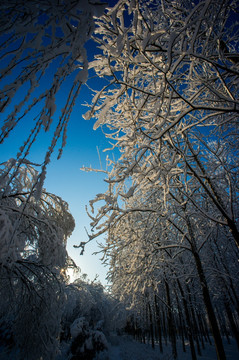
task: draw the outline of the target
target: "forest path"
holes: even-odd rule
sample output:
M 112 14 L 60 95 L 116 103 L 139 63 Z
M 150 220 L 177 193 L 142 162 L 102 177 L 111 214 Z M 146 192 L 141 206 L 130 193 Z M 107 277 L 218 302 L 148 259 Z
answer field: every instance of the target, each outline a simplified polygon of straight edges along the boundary
M 116 335 L 111 343 L 109 350 L 109 360 L 173 360 L 171 349 L 169 345 L 165 346 L 164 344 L 164 350 L 163 354 L 161 354 L 157 345 L 154 350 L 150 345 L 139 343 L 133 340 L 128 337 L 116 337 Z M 239 360 L 239 351 L 237 347 L 235 339 L 231 339 L 231 345 L 224 339 L 225 353 L 226 351 L 227 360 Z M 206 348 L 202 351 L 202 356 L 198 356 L 198 360 L 217 360 L 216 353 L 214 346 L 206 344 Z M 191 360 L 191 355 L 189 345 L 186 346 L 186 353 L 183 352 L 182 347 L 180 343 L 178 343 L 178 356 L 177 360 Z

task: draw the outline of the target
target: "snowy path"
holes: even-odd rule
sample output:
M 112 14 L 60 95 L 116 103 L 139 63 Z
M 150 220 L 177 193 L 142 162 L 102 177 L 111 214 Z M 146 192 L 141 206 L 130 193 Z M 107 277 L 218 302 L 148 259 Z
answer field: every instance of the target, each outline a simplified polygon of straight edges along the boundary
M 164 347 L 164 352 L 165 353 L 161 354 L 157 346 L 154 351 L 150 345 L 141 344 L 133 340 L 125 338 L 118 337 L 113 343 L 110 347 L 109 352 L 109 360 L 173 360 L 170 347 Z M 224 344 L 227 358 L 227 360 L 239 360 L 239 352 L 237 348 L 234 338 L 229 345 L 225 340 Z M 215 360 L 217 359 L 215 350 L 214 346 L 206 345 L 206 349 L 202 350 L 202 356 L 198 356 L 198 360 Z M 191 360 L 190 349 L 188 345 L 186 353 L 183 352 L 181 347 L 179 344 L 178 349 L 178 356 L 177 360 Z
M 172 356 L 170 346 L 164 346 L 164 352 L 165 353 L 161 354 L 157 345 L 154 351 L 150 345 L 141 344 L 135 341 L 128 337 L 121 337 L 113 336 L 113 342 L 110 338 L 111 345 L 109 347 L 109 351 L 106 356 L 106 354 L 100 353 L 96 358 L 96 360 L 174 360 Z M 227 360 L 239 360 L 239 352 L 236 343 L 233 338 L 230 345 L 224 340 L 224 345 L 226 353 Z M 217 359 L 215 350 L 213 346 L 207 345 L 205 350 L 202 351 L 202 356 L 198 356 L 198 360 L 215 360 Z M 12 352 L 11 354 L 7 354 L 4 349 L 0 347 L 0 360 L 18 360 L 19 358 L 18 353 Z M 182 350 L 181 345 L 182 344 L 178 344 L 178 356 L 177 360 L 191 360 L 191 356 L 189 346 L 187 346 L 187 350 L 185 354 Z M 59 359 L 64 360 L 68 360 L 69 358 L 66 353 L 62 353 Z
M 110 350 L 109 351 L 109 359 L 120 360 L 121 360 L 120 349 L 120 347 L 118 346 L 111 346 Z

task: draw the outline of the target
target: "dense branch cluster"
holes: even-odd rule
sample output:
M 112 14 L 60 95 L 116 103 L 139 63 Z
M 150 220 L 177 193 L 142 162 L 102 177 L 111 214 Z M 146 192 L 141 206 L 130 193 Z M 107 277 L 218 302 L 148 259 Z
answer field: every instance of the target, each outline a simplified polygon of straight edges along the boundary
M 78 358 L 91 359 L 108 348 L 99 320 L 104 320 L 108 331 L 112 329 L 114 311 L 121 315 L 123 320 L 129 314 L 126 330 L 139 340 L 154 345 L 157 340 L 163 353 L 163 339 L 172 343 L 172 357 L 177 358 L 177 338 L 181 340 L 184 350 L 189 341 L 192 359 L 196 360 L 206 342 L 214 341 L 218 359 L 226 360 L 222 338 L 234 336 L 239 348 L 239 316 L 238 259 L 239 237 L 238 174 L 239 51 L 238 44 L 239 26 L 235 20 L 237 13 L 236 0 L 219 1 L 215 0 L 192 1 L 186 0 L 122 0 L 103 14 L 104 5 L 97 0 L 43 1 L 1 1 L 0 40 L 1 55 L 0 96 L 0 108 L 3 115 L 0 137 L 0 144 L 31 117 L 32 125 L 15 158 L 0 164 L 0 341 L 8 357 L 16 350 L 22 359 L 55 359 L 60 347 L 62 356 L 72 360 Z M 90 109 L 85 115 L 85 119 L 96 118 L 95 129 L 100 126 L 112 145 L 113 157 L 109 156 L 106 170 L 108 189 L 91 200 L 89 213 L 92 229 L 89 241 L 103 234 L 107 236 L 102 246 L 103 259 L 109 266 L 108 278 L 111 283 L 111 296 L 105 294 L 101 285 L 87 282 L 82 278 L 67 286 L 66 270 L 75 263 L 67 257 L 66 242 L 74 227 L 74 220 L 69 212 L 67 203 L 58 196 L 48 193 L 43 187 L 47 166 L 60 138 L 59 158 L 66 142 L 68 121 L 82 85 L 86 82 L 88 67 L 92 68 L 99 78 L 103 78 L 103 87 L 96 90 Z M 38 164 L 31 159 L 32 146 L 41 133 L 52 131 L 52 138 L 42 163 Z M 99 52 L 89 66 L 84 45 L 94 32 L 93 39 L 99 44 Z M 65 85 L 70 83 L 69 92 L 65 95 Z M 62 109 L 55 108 L 58 102 L 62 104 Z M 79 245 L 84 253 L 85 242 Z
M 20 148 L 15 157 L 0 164 L 0 243 L 1 247 L 0 262 L 0 356 L 23 359 L 52 359 L 56 357 L 59 349 L 59 339 L 63 309 L 66 297 L 64 287 L 67 279 L 66 270 L 70 265 L 75 266 L 73 261 L 67 256 L 66 243 L 74 228 L 74 220 L 68 209 L 68 204 L 59 197 L 46 191 L 43 187 L 47 167 L 53 152 L 60 141 L 58 159 L 66 142 L 68 121 L 82 85 L 86 82 L 88 71 L 88 62 L 84 46 L 94 30 L 94 18 L 102 13 L 104 6 L 97 1 L 19 1 L 1 1 L 0 8 L 1 15 L 0 26 L 0 63 L 1 67 L 0 82 L 0 106 L 1 116 L 0 145 L 13 133 L 22 128 Z M 32 147 L 41 134 L 50 131 L 50 146 L 46 149 L 45 157 L 39 165 L 31 156 Z M 58 108 L 57 103 L 62 105 Z
M 28 157 L 32 147 L 41 132 L 52 131 L 52 138 L 42 163 L 41 177 L 37 186 L 41 187 L 46 174 L 46 167 L 56 146 L 60 142 L 58 158 L 60 157 L 66 143 L 68 122 L 74 105 L 79 94 L 82 85 L 87 80 L 88 70 L 88 64 L 86 52 L 84 45 L 89 40 L 94 29 L 94 16 L 99 16 L 105 6 L 97 1 L 57 1 L 16 1 L 2 1 L 0 7 L 1 14 L 0 31 L 1 66 L 0 85 L 0 109 L 4 117 L 1 125 L 0 144 L 4 142 L 14 129 L 22 125 L 26 130 L 26 137 L 22 142 L 17 157 L 19 164 Z M 30 121 L 31 127 L 26 126 L 26 121 Z M 61 104 L 61 108 L 56 107 L 57 103 Z M 67 94 L 64 88 L 68 86 Z
M 83 275 L 70 285 L 67 271 L 70 269 L 80 273 L 73 260 L 69 258 L 66 249 L 66 243 L 74 228 L 74 220 L 68 209 L 68 204 L 59 197 L 48 192 L 43 188 L 40 199 L 36 200 L 33 185 L 38 175 L 34 167 L 28 161 L 14 172 L 14 160 L 10 159 L 7 163 L 3 164 L 0 169 L 0 177 L 5 185 L 0 193 L 0 244 L 1 248 L 0 261 L 0 357 L 35 360 L 40 359 L 73 359 L 77 356 L 84 356 L 88 360 L 93 360 L 96 354 L 106 352 L 108 348 L 107 341 L 102 331 L 109 331 L 114 323 L 113 319 L 118 322 L 117 315 L 114 311 L 115 307 L 123 307 L 109 295 L 105 293 L 103 286 L 95 280 L 91 282 Z M 83 323 L 81 327 L 75 325 Z
M 1 344 L 4 344 L 4 330 L 7 330 L 8 336 L 23 353 L 26 359 L 42 355 L 47 359 L 57 350 L 57 337 L 60 331 L 61 311 L 64 300 L 64 294 L 60 278 L 61 270 L 67 266 L 66 240 L 74 229 L 74 220 L 68 209 L 68 205 L 58 196 L 48 193 L 44 189 L 39 200 L 32 196 L 34 182 L 38 175 L 35 169 L 28 163 L 19 167 L 13 179 L 9 181 L 14 174 L 13 167 L 13 160 L 9 160 L 6 164 L 3 164 L 0 170 L 0 174 L 2 181 L 5 185 L 0 193 L 0 243 L 1 247 L 0 264 L 0 295 L 1 300 L 0 323 L 0 334 Z
M 192 358 L 196 359 L 194 342 L 206 340 L 207 322 L 214 337 L 218 359 L 226 359 L 220 335 L 233 334 L 239 342 L 238 331 L 235 325 L 238 319 L 238 288 L 236 278 L 239 240 L 238 227 L 238 98 L 239 72 L 238 23 L 234 21 L 236 14 L 236 1 L 219 2 L 212 0 L 196 2 L 186 1 L 125 1 L 120 2 L 97 22 L 96 39 L 100 45 L 103 55 L 98 55 L 91 65 L 99 76 L 104 78 L 106 86 L 100 91 L 96 91 L 91 108 L 84 117 L 96 117 L 95 128 L 101 127 L 115 150 L 118 160 L 109 162 L 107 182 L 110 186 L 105 194 L 98 194 L 91 204 L 92 233 L 90 240 L 103 233 L 107 234 L 106 244 L 102 246 L 105 260 L 110 266 L 109 277 L 115 292 L 135 310 L 137 327 L 143 331 L 146 325 L 153 342 L 155 334 L 161 340 L 162 331 L 172 340 L 174 357 L 176 353 L 175 329 L 190 340 Z M 195 329 L 193 336 L 189 329 Z

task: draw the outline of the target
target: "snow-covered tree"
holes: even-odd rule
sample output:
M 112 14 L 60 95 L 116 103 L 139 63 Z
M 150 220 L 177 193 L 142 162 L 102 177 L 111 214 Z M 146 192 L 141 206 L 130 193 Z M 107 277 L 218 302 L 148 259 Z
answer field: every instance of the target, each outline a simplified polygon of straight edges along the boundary
M 62 286 L 66 268 L 70 263 L 66 250 L 66 242 L 74 227 L 74 220 L 69 212 L 67 203 L 57 196 L 46 191 L 43 187 L 47 166 L 55 149 L 59 147 L 58 159 L 66 143 L 68 122 L 82 85 L 86 82 L 88 73 L 88 63 L 85 44 L 90 38 L 94 29 L 94 18 L 102 15 L 105 5 L 97 0 L 50 1 L 10 1 L 1 1 L 0 59 L 1 68 L 0 83 L 0 107 L 1 115 L 0 145 L 18 128 L 23 126 L 26 130 L 23 134 L 22 143 L 15 158 L 1 164 L 0 175 L 0 237 L 1 249 L 0 262 L 1 282 L 0 286 L 1 298 L 1 339 L 4 345 L 10 344 L 19 350 L 18 358 L 31 359 L 53 359 L 57 351 L 62 308 L 65 296 Z M 37 165 L 30 155 L 36 139 L 46 132 L 45 136 L 48 140 L 45 157 Z
M 49 131 L 53 135 L 42 163 L 41 180 L 38 185 L 41 186 L 46 174 L 46 167 L 50 160 L 52 153 L 59 143 L 59 158 L 66 143 L 68 122 L 74 105 L 79 94 L 82 84 L 86 83 L 88 72 L 88 63 L 85 44 L 90 38 L 94 29 L 94 17 L 98 16 L 103 12 L 105 5 L 96 0 L 92 1 L 85 0 L 59 1 L 11 1 L 1 1 L 0 8 L 1 13 L 0 28 L 0 62 L 1 66 L 0 87 L 0 107 L 2 114 L 0 138 L 0 145 L 9 136 L 14 129 L 26 123 L 30 124 L 29 131 L 22 140 L 22 144 L 16 157 L 19 164 L 27 157 L 28 159 L 32 146 L 40 133 Z
M 238 31 L 238 25 L 233 21 L 236 3 L 231 1 L 221 3 L 211 0 L 195 4 L 189 1 L 180 2 L 142 1 L 130 2 L 124 1 L 119 3 L 98 21 L 97 39 L 103 52 L 92 64 L 98 74 L 108 81 L 104 88 L 96 93 L 91 110 L 85 114 L 85 118 L 96 117 L 95 128 L 101 126 L 109 139 L 113 140 L 113 146 L 120 150 L 121 155 L 114 167 L 109 179 L 113 184 L 132 178 L 136 187 L 143 182 L 145 187 L 148 182 L 161 182 L 166 194 L 170 187 L 170 179 L 185 170 L 189 176 L 194 177 L 207 193 L 208 200 L 213 203 L 221 221 L 227 225 L 237 244 L 239 244 L 237 224 L 238 218 L 236 199 L 237 156 L 238 80 L 238 45 L 236 36 Z M 218 163 L 217 167 L 226 167 L 227 194 L 225 200 L 221 198 L 218 184 L 215 178 L 207 176 L 208 165 L 199 154 L 206 149 Z M 223 161 L 220 157 L 222 148 L 227 149 Z M 227 44 L 227 51 L 222 51 L 222 42 Z M 184 162 L 184 170 L 180 164 Z
M 65 292 L 66 300 L 63 311 L 61 323 L 62 328 L 61 335 L 61 343 L 63 358 L 64 360 L 64 353 L 68 355 L 70 359 L 93 359 L 98 354 L 100 358 L 107 358 L 108 342 L 107 344 L 106 336 L 108 337 L 111 331 L 123 326 L 119 321 L 119 314 L 123 308 L 118 299 L 112 297 L 97 280 L 90 281 L 83 275 L 70 284 L 66 286 Z
M 215 284 L 219 284 L 217 261 L 210 263 L 207 253 L 216 244 L 229 248 L 236 269 L 239 244 L 238 223 L 238 74 L 239 51 L 237 38 L 239 29 L 235 20 L 237 3 L 233 0 L 221 2 L 212 0 L 196 2 L 186 1 L 124 1 L 120 2 L 98 21 L 96 38 L 102 51 L 91 64 L 98 76 L 103 77 L 105 82 L 104 88 L 96 92 L 91 109 L 86 113 L 85 118 L 96 117 L 95 128 L 101 127 L 117 153 L 117 160 L 109 161 L 107 180 L 109 187 L 105 194 L 99 194 L 91 202 L 92 233 L 89 240 L 107 232 L 107 241 L 103 250 L 110 263 L 110 276 L 121 295 L 138 297 L 134 286 L 143 292 L 156 277 L 156 285 L 164 281 L 164 301 L 169 304 L 174 283 L 171 279 L 171 272 L 177 274 L 181 259 L 185 270 L 189 265 L 190 274 L 197 279 L 197 285 L 200 289 L 201 306 L 207 314 L 213 333 L 219 359 L 225 359 L 221 338 L 223 323 L 216 308 Z M 182 287 L 178 276 L 176 297 L 190 294 L 191 288 Z M 184 308 L 184 320 L 188 318 L 186 306 L 190 307 L 191 300 L 188 295 L 188 302 Z M 226 267 L 232 281 L 234 276 L 228 261 Z M 169 311 L 168 316 L 169 329 L 173 322 L 173 316 Z M 188 270 L 182 273 L 185 280 Z M 234 300 L 238 298 L 237 288 Z M 98 205 L 98 212 L 93 212 Z
M 0 222 L 1 226 L 0 233 L 1 252 L 0 261 L 0 292 L 1 304 L 0 308 L 1 344 L 6 346 L 6 352 L 17 348 L 19 359 L 40 359 L 41 355 L 45 359 L 53 359 L 57 353 L 62 309 L 64 301 L 64 293 L 62 285 L 62 271 L 67 265 L 66 242 L 74 228 L 74 220 L 68 209 L 68 204 L 59 197 L 43 190 L 38 201 L 34 195 L 34 184 L 37 180 L 38 174 L 34 168 L 27 161 L 15 170 L 16 162 L 10 159 L 7 163 L 2 164 L 0 174 L 3 185 L 0 194 Z M 7 348 L 9 338 L 11 339 L 10 348 Z

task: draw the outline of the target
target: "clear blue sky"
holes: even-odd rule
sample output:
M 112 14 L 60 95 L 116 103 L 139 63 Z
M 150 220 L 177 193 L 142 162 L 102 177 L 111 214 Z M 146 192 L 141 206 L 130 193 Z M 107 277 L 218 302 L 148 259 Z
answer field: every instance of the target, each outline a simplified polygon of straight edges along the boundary
M 69 123 L 68 136 L 68 140 L 61 159 L 52 161 L 49 165 L 45 186 L 47 190 L 60 196 L 69 204 L 70 210 L 75 219 L 76 225 L 74 232 L 68 241 L 67 249 L 69 254 L 80 267 L 83 273 L 87 273 L 90 279 L 94 278 L 96 273 L 99 274 L 102 284 L 106 274 L 106 270 L 99 260 L 100 255 L 90 255 L 97 250 L 97 245 L 95 240 L 85 248 L 84 256 L 80 256 L 80 249 L 74 249 L 73 245 L 88 240 L 85 228 L 90 231 L 90 220 L 85 211 L 85 205 L 88 205 L 89 201 L 94 198 L 96 194 L 106 191 L 107 185 L 104 181 L 105 174 L 100 173 L 86 172 L 79 170 L 83 166 L 92 166 L 92 168 L 100 168 L 100 164 L 96 146 L 100 150 L 103 167 L 105 163 L 104 159 L 106 155 L 102 152 L 107 143 L 100 129 L 97 131 L 93 131 L 93 120 L 87 121 L 82 118 L 82 107 L 78 104 L 74 109 Z M 80 103 L 84 95 L 82 90 L 82 94 L 79 98 Z
M 98 250 L 96 239 L 86 247 L 84 256 L 80 256 L 80 250 L 72 247 L 83 241 L 89 240 L 85 230 L 85 226 L 90 233 L 90 220 L 85 211 L 85 207 L 96 194 L 104 192 L 108 186 L 103 180 L 105 175 L 101 173 L 84 172 L 79 169 L 84 166 L 95 168 L 100 168 L 100 163 L 98 155 L 97 148 L 99 149 L 103 166 L 104 167 L 106 154 L 102 152 L 104 148 L 108 147 L 108 143 L 100 129 L 93 131 L 94 120 L 85 121 L 82 116 L 88 109 L 81 104 L 89 102 L 92 96 L 86 86 L 84 86 L 72 113 L 68 128 L 67 144 L 60 160 L 56 160 L 57 152 L 53 157 L 48 167 L 46 180 L 44 186 L 47 191 L 60 196 L 69 204 L 69 208 L 75 220 L 76 226 L 72 236 L 69 238 L 67 248 L 69 254 L 84 273 L 88 274 L 89 278 L 93 280 L 96 274 L 99 274 L 100 281 L 105 284 L 106 269 L 101 263 L 99 259 L 101 255 L 92 255 L 92 253 Z M 5 161 L 12 157 L 16 157 L 19 148 L 22 144 L 33 125 L 32 119 L 26 117 L 23 121 L 6 140 L 1 146 L 0 151 L 0 162 Z M 52 133 L 44 133 L 38 139 L 31 152 L 29 157 L 32 161 L 41 163 L 45 153 L 49 145 Z M 96 50 L 95 46 L 91 40 L 87 45 L 88 55 L 91 60 Z M 118 1 L 113 0 L 108 2 L 111 6 Z M 96 78 L 93 84 L 98 84 Z M 56 103 L 59 109 L 61 104 Z M 103 241 L 102 237 L 99 241 Z
M 87 121 L 82 118 L 82 114 L 88 109 L 80 104 L 90 100 L 89 92 L 84 86 L 72 113 L 68 126 L 68 133 L 67 142 L 60 160 L 56 160 L 57 154 L 56 152 L 48 166 L 46 179 L 44 186 L 48 192 L 61 196 L 64 200 L 68 202 L 70 211 L 74 217 L 76 225 L 75 230 L 68 241 L 67 249 L 69 254 L 80 267 L 83 273 L 87 273 L 90 279 L 94 278 L 96 273 L 100 275 L 101 282 L 105 283 L 104 279 L 106 271 L 99 260 L 99 256 L 91 255 L 97 248 L 96 241 L 86 247 L 85 254 L 80 257 L 80 250 L 72 246 L 88 240 L 85 228 L 90 232 L 90 220 L 85 211 L 85 207 L 89 202 L 98 193 L 104 192 L 107 186 L 104 180 L 104 174 L 100 173 L 86 172 L 79 170 L 83 166 L 90 166 L 93 168 L 100 168 L 100 163 L 97 150 L 97 146 L 101 154 L 102 165 L 104 166 L 105 162 L 104 160 L 106 155 L 103 150 L 107 145 L 107 141 L 99 128 L 96 132 L 93 129 L 94 120 Z M 16 129 L 12 133 L 1 146 L 0 157 L 0 162 L 5 161 L 12 157 L 15 157 L 19 147 L 25 139 L 26 134 L 25 123 L 27 121 L 30 127 L 33 125 L 31 119 L 26 118 L 22 124 Z M 50 134 L 42 134 L 42 137 L 37 140 L 29 157 L 33 161 L 41 163 L 49 143 Z

